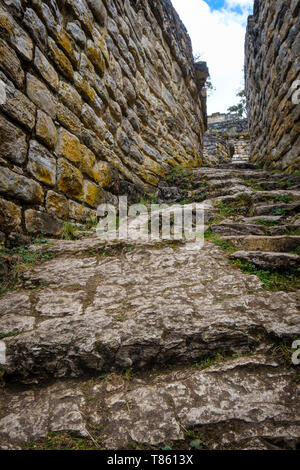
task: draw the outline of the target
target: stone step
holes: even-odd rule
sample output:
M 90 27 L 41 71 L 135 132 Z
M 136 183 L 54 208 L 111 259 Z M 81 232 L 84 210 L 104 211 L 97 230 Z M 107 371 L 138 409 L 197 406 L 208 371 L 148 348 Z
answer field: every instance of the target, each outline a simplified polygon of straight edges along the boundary
M 234 247 L 241 250 L 252 251 L 284 252 L 290 252 L 296 250 L 300 245 L 300 236 L 260 236 L 250 235 L 248 236 L 224 236 L 223 239 L 230 242 Z
M 138 375 L 128 376 L 115 374 L 84 381 L 59 381 L 46 387 L 16 392 L 8 388 L 1 390 L 0 401 L 1 410 L 0 423 L 0 449 L 21 449 L 26 445 L 32 449 L 49 448 L 47 436 L 51 433 L 51 445 L 54 450 L 65 441 L 69 448 L 80 437 L 87 447 L 118 450 L 134 448 L 141 449 L 160 449 L 167 445 L 171 448 L 191 449 L 197 439 L 199 447 L 214 450 L 237 449 L 266 450 L 299 448 L 300 441 L 299 406 L 298 386 L 296 382 L 296 370 L 282 365 L 280 361 L 271 355 L 258 354 L 223 361 L 202 370 L 201 362 L 198 368 L 176 368 L 170 371 L 149 373 L 147 377 Z
M 229 236 L 230 235 L 265 235 L 265 230 L 263 226 L 256 224 L 234 223 L 228 223 L 222 222 L 224 223 L 210 225 L 212 231 L 218 234 Z
M 246 223 L 251 223 L 261 221 L 267 222 L 265 223 L 278 222 L 278 223 L 284 218 L 281 216 L 266 216 L 264 215 L 262 216 L 244 217 L 238 218 L 235 220 L 240 220 L 242 223 L 242 221 Z
M 296 293 L 267 293 L 256 276 L 244 274 L 225 258 L 222 250 L 210 243 L 206 243 L 202 249 L 194 249 L 187 243 L 182 246 L 138 246 L 127 252 L 101 254 L 63 255 L 33 267 L 20 276 L 19 291 L 7 293 L 0 298 L 0 332 L 5 335 L 6 355 L 7 360 L 4 367 L 9 379 L 29 383 L 51 378 L 82 377 L 92 373 L 99 374 L 129 367 L 138 370 L 145 370 L 152 367 L 191 362 L 202 354 L 214 354 L 220 350 L 227 354 L 245 353 L 262 347 L 262 337 L 279 338 L 284 337 L 292 339 L 300 332 L 299 304 Z M 72 243 L 81 246 L 86 240 Z M 264 336 L 256 335 L 259 330 Z
M 218 197 L 226 195 L 232 195 L 239 194 L 242 192 L 245 194 L 250 192 L 247 187 L 246 185 L 240 184 L 241 185 L 237 185 L 226 187 L 221 187 L 217 188 L 211 187 L 206 189 L 207 198 L 208 197 Z
M 253 209 L 253 215 L 287 215 L 296 214 L 300 209 L 300 202 L 298 201 L 288 204 L 280 203 L 272 204 L 256 205 Z
M 229 169 L 233 168 L 233 169 L 252 170 L 257 170 L 258 166 L 247 161 L 233 161 L 229 164 L 223 164 L 219 165 L 220 168 Z
M 269 234 L 272 235 L 282 235 L 287 234 L 300 235 L 300 227 L 298 227 L 294 225 L 287 224 L 285 225 L 281 225 L 270 227 L 268 229 Z
M 255 191 L 255 195 L 253 198 L 255 202 L 259 201 L 268 200 L 273 200 L 277 198 L 280 199 L 281 197 L 283 201 L 284 198 L 291 198 L 291 200 L 295 200 L 293 202 L 300 199 L 300 191 L 288 189 L 287 190 L 283 190 L 261 191 Z
M 300 268 L 300 256 L 294 254 L 286 253 L 265 252 L 261 251 L 240 251 L 234 253 L 230 255 L 230 259 L 240 259 L 248 261 L 257 266 L 269 269 L 281 269 Z

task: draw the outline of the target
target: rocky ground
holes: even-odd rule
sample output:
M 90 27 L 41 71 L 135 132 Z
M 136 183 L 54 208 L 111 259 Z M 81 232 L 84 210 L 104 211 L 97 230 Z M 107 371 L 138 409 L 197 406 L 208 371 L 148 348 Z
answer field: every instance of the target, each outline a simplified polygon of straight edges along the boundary
M 293 340 L 300 339 L 300 176 L 266 172 L 244 163 L 215 168 L 202 168 L 191 171 L 175 171 L 160 186 L 158 201 L 188 206 L 193 203 L 205 208 L 205 245 L 197 250 L 190 241 L 158 241 L 133 240 L 104 242 L 96 236 L 94 229 L 79 232 L 76 240 L 41 240 L 30 247 L 2 253 L 3 263 L 11 268 L 12 283 L 6 282 L 0 296 L 0 338 L 6 347 L 6 363 L 3 367 L 3 385 L 0 398 L 0 448 L 75 448 L 141 449 L 170 447 L 174 449 L 300 449 L 300 366 L 291 366 Z

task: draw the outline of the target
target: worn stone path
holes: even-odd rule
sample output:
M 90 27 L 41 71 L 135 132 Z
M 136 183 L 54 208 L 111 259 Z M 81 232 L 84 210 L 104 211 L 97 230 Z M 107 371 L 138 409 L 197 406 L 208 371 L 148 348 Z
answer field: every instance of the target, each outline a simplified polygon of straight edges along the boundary
M 0 297 L 0 328 L 6 348 L 5 379 L 7 383 L 0 396 L 0 448 L 15 448 L 45 439 L 49 432 L 80 436 L 97 448 L 130 448 L 130 442 L 143 448 L 156 447 L 188 448 L 191 435 L 200 436 L 204 447 L 215 449 L 228 448 L 300 448 L 300 428 L 299 367 L 291 367 L 291 360 L 283 353 L 282 340 L 290 347 L 295 339 L 300 338 L 300 293 L 297 288 L 286 291 L 268 291 L 256 275 L 242 272 L 219 246 L 207 241 L 201 250 L 192 249 L 191 242 L 112 241 L 104 243 L 91 232 L 89 237 L 74 241 L 57 240 L 47 245 L 31 247 L 38 253 L 51 253 L 53 258 L 19 273 L 17 289 Z M 267 173 L 245 165 L 223 168 L 194 170 L 187 178 L 191 186 L 186 193 L 190 201 L 197 200 L 197 194 L 205 190 L 207 199 L 203 203 L 206 227 L 211 237 L 218 234 L 232 247 L 229 257 L 247 260 L 262 268 L 299 268 L 300 178 Z

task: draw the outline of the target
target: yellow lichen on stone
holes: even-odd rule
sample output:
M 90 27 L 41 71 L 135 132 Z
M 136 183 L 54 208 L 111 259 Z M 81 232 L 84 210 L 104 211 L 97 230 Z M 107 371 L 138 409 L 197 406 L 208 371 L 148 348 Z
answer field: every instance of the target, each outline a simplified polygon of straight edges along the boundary
M 74 51 L 74 47 L 71 40 L 69 35 L 68 34 L 63 28 L 59 26 L 57 29 L 57 34 L 56 38 L 58 43 L 62 48 L 68 55 L 72 61 L 76 63 L 77 62 L 76 57 Z
M 162 166 L 160 165 L 155 161 L 149 157 L 147 156 L 145 156 L 144 160 L 144 164 L 145 168 L 155 175 L 162 177 L 166 176 L 165 175 L 165 172 Z
M 52 148 L 56 146 L 57 140 L 57 135 L 56 128 L 51 118 L 47 114 L 40 110 L 39 109 L 37 113 L 36 130 L 36 134 L 39 139 L 48 146 Z
M 46 199 L 46 209 L 48 213 L 57 217 L 61 219 L 66 220 L 68 217 L 68 202 L 65 196 L 59 194 L 52 191 L 48 191 Z
M 98 71 L 103 76 L 105 69 L 105 61 L 100 50 L 99 49 L 95 47 L 93 43 L 89 41 L 88 46 L 88 54 L 89 58 Z
M 100 185 L 105 189 L 110 189 L 111 186 L 113 181 L 112 182 L 113 176 L 110 167 L 110 165 L 106 162 L 99 162 L 98 164 L 98 168 L 100 176 Z
M 85 179 L 84 184 L 84 196 L 83 200 L 89 205 L 93 207 L 96 207 L 103 202 L 104 202 L 104 194 L 101 188 L 97 185 Z
M 80 142 L 78 138 L 63 128 L 60 128 L 58 134 L 58 140 L 56 150 L 57 154 L 64 157 L 78 165 L 82 164 L 81 163 L 81 155 L 82 157 L 81 151 Z
M 81 171 L 93 179 L 98 183 L 100 182 L 100 173 L 98 163 L 97 165 L 95 154 L 89 149 L 85 146 L 81 144 L 81 162 L 80 167 Z
M 70 61 L 64 53 L 59 49 L 54 41 L 50 38 L 49 39 L 49 54 L 52 59 L 55 63 L 60 72 L 67 78 L 73 81 L 74 75 L 74 71 L 72 65 Z
M 82 200 L 83 196 L 83 178 L 82 174 L 78 169 L 74 167 L 61 157 L 57 162 L 58 172 L 58 189 L 65 194 L 69 196 L 77 199 Z
M 75 76 L 75 84 L 79 91 L 87 101 L 92 102 L 93 102 L 96 96 L 96 92 L 95 91 L 89 84 L 80 74 L 76 73 Z

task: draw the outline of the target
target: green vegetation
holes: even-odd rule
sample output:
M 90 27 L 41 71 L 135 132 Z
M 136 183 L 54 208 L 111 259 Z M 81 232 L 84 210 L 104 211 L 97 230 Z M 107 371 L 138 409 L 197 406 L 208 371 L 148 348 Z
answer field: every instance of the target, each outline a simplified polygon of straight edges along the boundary
M 271 221 L 262 219 L 257 219 L 257 221 L 258 223 L 267 227 L 277 226 L 280 222 L 280 220 L 275 221 Z
M 197 432 L 194 430 L 188 430 L 190 431 L 186 431 L 184 435 L 185 438 L 189 443 L 190 448 L 194 450 L 202 450 L 207 448 L 207 447 L 204 440 L 202 436 L 199 436 Z
M 134 370 L 133 372 L 132 368 L 128 367 L 129 368 L 125 369 L 124 376 L 126 380 L 131 381 L 133 379 L 134 375 Z
M 75 240 L 76 238 L 77 229 L 76 228 L 73 224 L 69 223 L 65 223 L 63 229 L 61 236 L 62 239 L 65 240 Z
M 207 199 L 207 193 L 205 192 L 201 192 L 201 193 L 193 195 L 189 196 L 191 197 L 187 197 L 178 203 L 181 205 L 186 205 L 194 203 L 200 203 Z
M 219 235 L 215 233 L 209 228 L 205 233 L 204 236 L 205 240 L 212 243 L 221 248 L 229 254 L 233 253 L 236 250 L 232 243 L 228 241 L 222 239 Z
M 34 250 L 30 249 L 29 245 L 22 247 L 17 247 L 10 249 L 4 248 L 0 249 L 0 255 L 11 257 L 14 255 L 18 255 L 20 258 L 21 263 L 32 265 L 36 264 L 37 262 L 44 261 L 48 260 L 53 258 L 53 254 L 45 252 L 41 253 L 35 252 Z
M 53 253 L 43 252 L 38 253 L 31 249 L 30 246 L 25 246 L 23 247 L 17 247 L 10 249 L 4 248 L 0 249 L 0 255 L 2 255 L 4 260 L 7 260 L 9 266 L 9 270 L 8 275 L 0 284 L 0 296 L 4 295 L 9 291 L 14 290 L 18 280 L 22 273 L 29 269 L 37 263 L 47 261 L 53 259 Z
M 167 183 L 171 186 L 176 186 L 182 189 L 191 189 L 192 187 L 191 182 L 190 184 L 191 172 L 189 169 L 183 168 L 173 168 L 171 172 L 167 177 L 166 179 Z
M 231 113 L 237 113 L 239 116 L 244 117 L 242 116 L 246 117 L 247 113 L 246 104 L 246 97 L 245 90 L 241 90 L 235 95 L 240 99 L 239 103 L 228 108 L 228 112 Z
M 291 229 L 287 231 L 288 235 L 293 236 L 300 236 L 300 229 L 298 228 L 294 228 L 296 229 Z
M 293 183 L 289 181 L 284 181 L 284 180 L 279 183 L 281 188 L 284 189 L 288 189 L 292 187 L 293 185 Z
M 285 216 L 286 214 L 286 210 L 284 208 L 276 207 L 272 209 L 270 213 L 271 216 Z
M 288 343 L 286 339 L 284 339 L 274 345 L 273 350 L 277 357 L 278 357 L 282 360 L 288 365 L 292 365 L 292 355 L 296 351 L 292 349 L 291 344 L 292 346 L 290 339 Z
M 240 194 L 235 200 L 229 203 L 220 202 L 216 204 L 220 216 L 226 218 L 228 217 L 241 215 L 246 216 L 251 213 L 252 203 L 251 197 L 246 194 Z
M 288 203 L 292 201 L 292 197 L 288 195 L 280 195 L 278 194 L 274 196 L 274 200 L 277 202 L 279 202 Z
M 264 289 L 271 291 L 294 291 L 300 289 L 300 268 L 287 270 L 285 271 L 269 270 L 256 267 L 255 265 L 247 261 L 240 259 L 241 260 L 232 261 L 232 263 L 240 269 L 244 273 L 256 275 L 264 285 Z
M 16 332 L 12 332 L 6 333 L 0 332 L 0 340 L 2 340 L 2 339 L 16 336 L 20 333 Z
M 5 373 L 4 369 L 0 369 L 0 389 L 5 387 L 5 381 L 4 377 Z
M 253 188 L 254 189 L 258 191 L 266 191 L 266 189 L 260 185 L 254 185 Z
M 73 436 L 69 433 L 49 433 L 46 438 L 39 440 L 35 442 L 30 442 L 23 445 L 23 450 L 104 450 L 99 439 L 95 438 L 86 439 Z
M 214 365 L 227 361 L 233 360 L 247 355 L 239 354 L 227 355 L 223 352 L 218 351 L 215 355 L 200 355 L 197 362 L 190 367 L 203 370 Z

